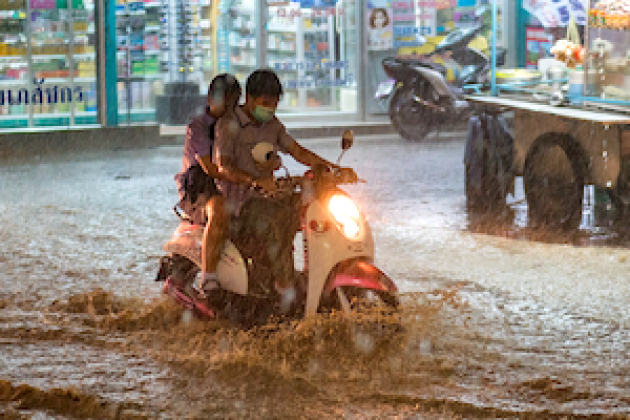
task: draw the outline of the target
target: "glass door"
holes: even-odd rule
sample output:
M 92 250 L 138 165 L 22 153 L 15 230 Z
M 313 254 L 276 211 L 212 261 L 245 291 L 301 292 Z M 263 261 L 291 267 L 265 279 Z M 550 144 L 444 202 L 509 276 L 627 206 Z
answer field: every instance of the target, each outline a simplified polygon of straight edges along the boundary
M 160 10 L 162 3 L 158 1 L 147 1 L 125 2 L 118 0 L 116 7 L 116 30 L 118 90 L 118 97 L 119 123 L 128 124 L 141 121 L 151 121 L 155 119 L 155 107 L 154 84 L 160 80 L 158 63 L 160 52 L 159 46 L 160 16 Z
M 357 49 L 348 47 L 353 39 L 352 19 L 354 2 L 317 1 L 303 0 L 299 2 L 268 3 L 266 33 L 267 65 L 278 73 L 285 89 L 285 94 L 279 106 L 279 111 L 287 113 L 299 113 L 353 111 L 357 110 L 352 100 L 357 96 L 347 92 L 356 91 L 356 83 L 352 53 Z
M 27 22 L 27 8 L 24 1 L 17 1 L 10 5 L 5 2 L 0 3 L 0 128 L 23 127 L 28 126 L 28 111 L 27 106 L 24 102 L 24 95 L 28 95 L 29 70 L 28 61 Z
M 257 29 L 258 15 L 260 9 L 257 2 L 263 0 L 219 0 L 219 14 L 217 18 L 217 54 L 218 60 L 217 67 L 219 73 L 232 73 L 242 83 L 244 88 L 247 76 L 259 66 L 257 49 L 261 47 L 258 43 Z

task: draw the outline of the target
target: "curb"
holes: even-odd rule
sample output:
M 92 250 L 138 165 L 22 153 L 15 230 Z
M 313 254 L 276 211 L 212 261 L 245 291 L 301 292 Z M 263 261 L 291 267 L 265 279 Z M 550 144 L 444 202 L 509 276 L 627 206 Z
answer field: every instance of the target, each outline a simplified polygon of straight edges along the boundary
M 327 123 L 323 122 L 318 124 L 312 123 L 297 123 L 287 122 L 285 125 L 289 134 L 298 140 L 304 139 L 323 138 L 331 137 L 336 138 L 341 138 L 345 130 L 353 130 L 356 135 L 385 134 L 397 134 L 389 121 L 386 122 L 351 122 L 347 123 L 341 122 Z M 160 125 L 160 136 L 167 137 L 179 137 L 182 141 L 186 131 L 186 125 Z

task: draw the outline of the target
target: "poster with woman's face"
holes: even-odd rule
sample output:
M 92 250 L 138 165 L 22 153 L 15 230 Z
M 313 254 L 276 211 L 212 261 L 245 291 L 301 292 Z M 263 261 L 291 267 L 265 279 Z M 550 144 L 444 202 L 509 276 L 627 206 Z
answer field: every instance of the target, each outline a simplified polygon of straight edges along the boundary
M 366 14 L 366 22 L 368 42 L 368 50 L 388 50 L 393 48 L 393 24 L 392 20 L 393 14 L 392 8 L 388 7 L 376 7 L 372 8 L 368 8 Z

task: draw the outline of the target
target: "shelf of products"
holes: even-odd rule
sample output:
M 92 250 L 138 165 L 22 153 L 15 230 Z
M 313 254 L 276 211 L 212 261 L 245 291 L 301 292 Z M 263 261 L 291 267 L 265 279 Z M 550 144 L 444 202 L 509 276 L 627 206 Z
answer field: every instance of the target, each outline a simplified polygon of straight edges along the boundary
M 167 81 L 178 82 L 193 80 L 201 83 L 205 78 L 207 73 L 212 71 L 213 63 L 212 54 L 213 26 L 211 22 L 212 2 L 207 1 L 197 2 L 184 2 L 180 0 L 163 0 L 160 10 L 160 19 L 159 41 L 161 53 L 160 69 L 164 73 L 168 74 Z
M 218 15 L 216 20 L 217 46 L 217 73 L 230 72 L 244 85 L 247 76 L 257 67 L 256 44 L 256 27 L 255 0 L 219 0 L 218 7 Z
M 96 122 L 96 86 L 94 5 L 88 0 L 28 0 L 0 1 L 0 116 L 4 116 L 0 127 L 14 127 L 67 124 L 83 124 Z
M 292 3 L 292 7 L 269 7 L 269 15 L 267 41 L 267 60 L 270 66 L 276 70 L 285 88 L 285 93 L 279 106 L 279 110 L 298 112 L 316 109 L 336 109 L 337 97 L 334 81 L 338 80 L 344 69 L 337 60 L 339 53 L 336 49 L 333 15 L 323 16 L 310 8 L 300 8 L 298 3 Z

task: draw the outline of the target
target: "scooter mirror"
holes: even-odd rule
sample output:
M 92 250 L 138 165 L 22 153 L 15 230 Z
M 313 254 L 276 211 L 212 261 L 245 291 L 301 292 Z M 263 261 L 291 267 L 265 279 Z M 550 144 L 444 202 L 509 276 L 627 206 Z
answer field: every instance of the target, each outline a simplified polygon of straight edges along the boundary
M 346 151 L 352 147 L 354 142 L 354 133 L 352 130 L 348 130 L 344 132 L 342 139 L 342 150 Z

